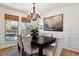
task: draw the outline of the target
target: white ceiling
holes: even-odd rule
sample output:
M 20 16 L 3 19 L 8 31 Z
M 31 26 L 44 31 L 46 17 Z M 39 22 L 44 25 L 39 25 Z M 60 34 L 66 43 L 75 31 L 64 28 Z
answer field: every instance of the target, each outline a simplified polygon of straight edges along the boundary
M 40 14 L 43 14 L 55 9 L 65 7 L 73 4 L 69 3 L 36 3 L 36 12 Z M 1 5 L 8 6 L 8 7 L 20 10 L 25 11 L 27 13 L 32 11 L 32 3 L 4 3 L 0 4 Z

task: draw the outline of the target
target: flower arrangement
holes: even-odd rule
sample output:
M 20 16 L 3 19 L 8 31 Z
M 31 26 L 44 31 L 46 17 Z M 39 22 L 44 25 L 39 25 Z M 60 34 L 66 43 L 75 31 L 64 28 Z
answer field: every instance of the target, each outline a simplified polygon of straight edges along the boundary
M 38 29 L 39 29 L 38 26 L 39 26 L 38 22 L 34 22 L 32 25 L 31 32 L 32 39 L 37 39 L 38 37 L 39 32 Z
M 38 32 L 39 34 L 38 29 L 39 28 L 33 28 L 32 27 L 31 32 L 32 39 L 37 39 L 38 37 Z

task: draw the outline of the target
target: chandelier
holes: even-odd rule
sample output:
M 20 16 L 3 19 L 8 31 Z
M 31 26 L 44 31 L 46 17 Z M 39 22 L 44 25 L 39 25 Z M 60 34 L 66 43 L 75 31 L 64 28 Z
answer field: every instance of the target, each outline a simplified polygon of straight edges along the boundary
M 35 3 L 33 3 L 33 13 L 31 13 L 28 15 L 28 19 L 29 18 L 34 21 L 40 19 L 40 15 L 35 12 Z

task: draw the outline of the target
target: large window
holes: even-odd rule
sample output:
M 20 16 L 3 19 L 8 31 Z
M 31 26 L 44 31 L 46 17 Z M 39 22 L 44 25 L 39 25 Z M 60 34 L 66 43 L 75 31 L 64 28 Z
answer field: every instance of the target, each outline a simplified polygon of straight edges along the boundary
M 5 40 L 6 42 L 13 41 L 17 39 L 17 36 L 19 33 L 18 27 L 19 23 L 19 17 L 14 15 L 5 14 Z M 22 18 L 21 26 L 22 24 L 21 28 L 22 26 L 22 33 L 23 31 L 29 33 L 30 33 L 31 24 L 31 20 L 27 18 L 23 17 Z
M 8 41 L 12 41 L 17 39 L 17 36 L 16 36 L 18 33 L 18 22 L 17 21 L 7 20 L 5 21 L 6 25 L 6 39 L 4 40 Z
M 11 41 L 13 41 L 17 39 L 18 29 L 18 21 L 15 21 L 17 20 L 13 17 L 15 16 L 10 15 L 6 18 L 5 19 L 5 40 L 6 42 Z M 10 19 L 10 17 L 11 17 L 11 18 Z

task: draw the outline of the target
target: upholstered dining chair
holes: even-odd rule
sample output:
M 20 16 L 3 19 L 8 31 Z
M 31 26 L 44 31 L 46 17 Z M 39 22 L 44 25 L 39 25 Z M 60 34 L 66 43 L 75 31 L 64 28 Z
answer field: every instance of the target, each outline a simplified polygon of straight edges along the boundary
M 31 56 L 38 53 L 38 48 L 33 48 L 31 44 L 32 39 L 30 35 L 24 35 L 26 36 L 22 36 L 22 40 L 24 48 L 24 55 L 28 55 L 29 56 L 30 55 Z
M 60 56 L 61 54 L 63 43 L 63 39 L 57 39 L 55 43 L 53 44 L 55 45 L 50 45 L 47 47 L 43 49 L 43 54 L 49 56 Z
M 17 35 L 18 42 L 17 40 L 18 46 L 18 51 L 21 52 L 23 47 L 22 39 L 21 35 Z
M 62 51 L 63 44 L 64 40 L 64 38 L 57 38 L 56 43 L 55 41 L 56 46 L 55 44 L 55 49 L 54 56 L 60 56 Z
M 43 49 L 45 51 L 43 53 L 48 56 L 60 56 L 61 54 L 62 49 L 64 40 L 64 37 L 60 37 L 62 38 L 56 38 L 56 39 L 55 43 L 54 43 Z M 51 37 L 53 37 L 52 34 Z

